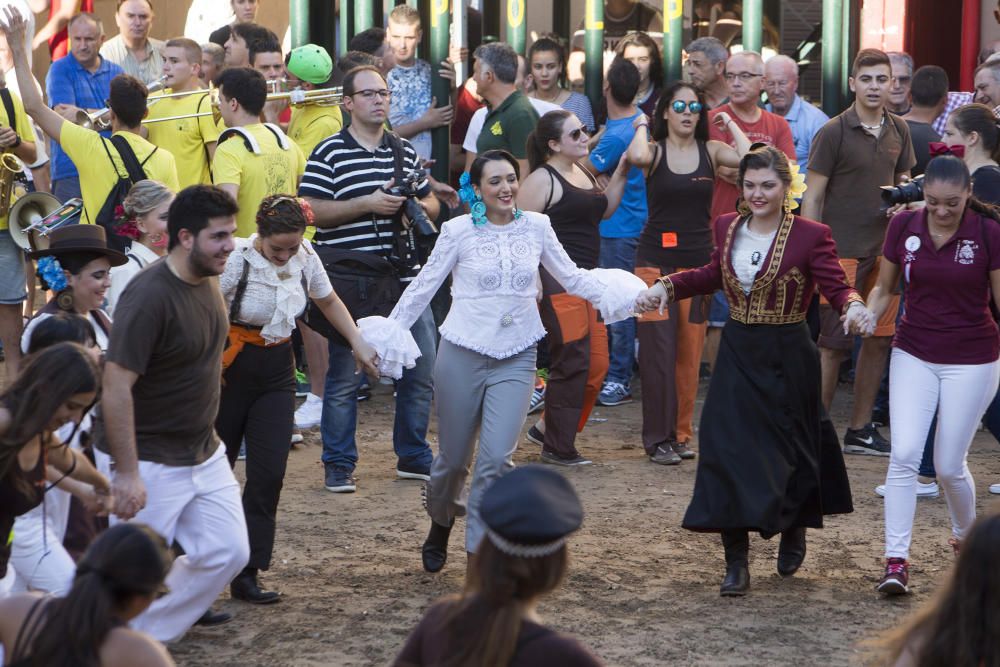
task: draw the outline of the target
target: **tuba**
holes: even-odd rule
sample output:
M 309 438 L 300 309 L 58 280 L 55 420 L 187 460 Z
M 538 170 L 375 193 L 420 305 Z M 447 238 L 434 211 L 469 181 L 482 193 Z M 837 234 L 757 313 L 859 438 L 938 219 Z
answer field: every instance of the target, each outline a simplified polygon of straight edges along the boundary
M 54 230 L 78 218 L 83 208 L 83 201 L 78 198 L 72 199 L 63 204 L 51 194 L 39 192 L 33 192 L 20 197 L 14 204 L 10 211 L 9 230 L 12 240 L 24 250 L 43 250 L 49 246 L 48 235 Z

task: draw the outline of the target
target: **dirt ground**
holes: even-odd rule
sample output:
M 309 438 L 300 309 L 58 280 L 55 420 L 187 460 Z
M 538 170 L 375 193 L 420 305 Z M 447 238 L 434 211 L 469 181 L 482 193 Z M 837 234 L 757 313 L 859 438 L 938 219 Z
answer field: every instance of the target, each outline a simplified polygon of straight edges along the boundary
M 943 498 L 919 501 L 911 561 L 912 596 L 885 601 L 873 589 L 881 574 L 883 545 L 882 501 L 872 489 L 883 480 L 888 458 L 847 456 L 856 509 L 852 515 L 829 518 L 825 530 L 810 531 L 806 561 L 796 577 L 784 580 L 775 573 L 777 542 L 751 538 L 751 594 L 743 599 L 721 599 L 717 591 L 725 565 L 717 536 L 690 533 L 679 526 L 692 491 L 696 461 L 666 468 L 648 462 L 640 445 L 640 406 L 638 401 L 614 408 L 598 408 L 577 445 L 596 465 L 565 471 L 585 502 L 585 527 L 571 539 L 571 568 L 563 587 L 542 604 L 540 611 L 547 624 L 578 637 L 609 665 L 861 665 L 866 654 L 858 642 L 897 622 L 929 598 L 952 564 L 948 515 Z M 380 665 L 389 664 L 428 605 L 439 597 L 460 591 L 465 574 L 464 523 L 456 525 L 446 569 L 434 576 L 422 571 L 418 552 L 429 522 L 421 507 L 420 483 L 395 479 L 391 435 L 393 403 L 389 388 L 381 385 L 372 400 L 359 405 L 358 493 L 339 495 L 324 491 L 318 428 L 306 433 L 306 444 L 292 452 L 280 508 L 274 564 L 261 581 L 284 594 L 281 604 L 260 608 L 228 599 L 228 591 L 215 606 L 237 616 L 226 627 L 195 629 L 170 650 L 180 666 L 253 665 L 271 666 Z M 998 508 L 986 487 L 1000 480 L 1000 447 L 987 432 L 978 433 L 969 459 L 979 493 L 980 513 Z M 539 447 L 523 441 L 515 458 L 518 464 L 538 462 Z M 850 394 L 842 386 L 833 418 L 842 432 Z

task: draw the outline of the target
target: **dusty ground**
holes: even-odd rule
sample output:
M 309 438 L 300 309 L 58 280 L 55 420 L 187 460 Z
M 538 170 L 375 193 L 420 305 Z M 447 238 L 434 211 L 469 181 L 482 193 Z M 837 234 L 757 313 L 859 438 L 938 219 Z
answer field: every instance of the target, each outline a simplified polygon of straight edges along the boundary
M 583 499 L 586 511 L 584 529 L 571 540 L 572 565 L 565 585 L 542 605 L 541 613 L 550 625 L 577 636 L 611 665 L 859 665 L 864 655 L 857 642 L 892 624 L 926 600 L 951 566 L 947 512 L 943 498 L 919 501 L 912 555 L 914 594 L 903 599 L 884 601 L 874 590 L 882 564 L 882 500 L 871 491 L 884 477 L 887 458 L 847 456 L 856 507 L 855 514 L 832 518 L 824 531 L 810 531 L 807 561 L 796 577 L 783 581 L 773 569 L 778 540 L 751 539 L 752 594 L 743 599 L 720 599 L 717 588 L 725 566 L 717 536 L 690 533 L 678 527 L 693 486 L 695 463 L 663 468 L 647 461 L 639 444 L 639 403 L 599 410 L 579 441 L 580 448 L 596 465 L 567 472 Z M 461 590 L 465 567 L 462 523 L 454 534 L 448 566 L 437 576 L 422 572 L 418 551 L 428 524 L 420 503 L 420 482 L 395 480 L 391 436 L 392 398 L 383 385 L 374 399 L 360 406 L 358 437 L 361 455 L 358 493 L 337 496 L 324 490 L 318 430 L 306 434 L 306 446 L 292 452 L 282 498 L 274 566 L 261 579 L 285 595 L 280 605 L 260 608 L 225 599 L 215 605 L 237 615 L 233 623 L 219 628 L 194 630 L 171 650 L 180 665 L 383 665 L 390 662 L 425 609 L 435 598 Z M 979 433 L 969 458 L 979 492 L 980 512 L 996 509 L 986 487 L 1000 479 L 1000 448 L 988 433 Z M 515 458 L 518 463 L 537 462 L 539 449 L 525 441 Z M 833 418 L 842 430 L 848 393 L 843 386 Z

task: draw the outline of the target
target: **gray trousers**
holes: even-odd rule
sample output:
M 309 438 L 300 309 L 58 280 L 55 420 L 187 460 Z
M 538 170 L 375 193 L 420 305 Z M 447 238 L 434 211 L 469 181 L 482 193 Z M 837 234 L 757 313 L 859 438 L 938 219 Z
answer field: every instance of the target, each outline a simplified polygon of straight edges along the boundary
M 498 360 L 442 340 L 438 350 L 434 374 L 435 401 L 438 420 L 439 448 L 432 464 L 426 494 L 428 515 L 438 524 L 450 526 L 455 517 L 466 515 L 466 550 L 475 553 L 484 534 L 484 527 L 478 510 L 483 493 L 496 479 L 513 469 L 512 456 L 516 448 L 529 406 L 534 384 L 536 351 L 534 345 L 507 359 Z M 466 499 L 465 486 L 475 451 L 477 431 L 479 436 L 479 449 L 470 489 Z

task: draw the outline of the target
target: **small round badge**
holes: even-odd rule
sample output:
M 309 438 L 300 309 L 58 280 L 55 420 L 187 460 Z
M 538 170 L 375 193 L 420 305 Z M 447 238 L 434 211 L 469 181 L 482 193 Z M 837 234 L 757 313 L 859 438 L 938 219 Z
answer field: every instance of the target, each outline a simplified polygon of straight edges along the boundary
M 907 251 L 913 252 L 917 251 L 921 246 L 921 240 L 917 235 L 912 235 L 906 239 L 905 243 L 905 247 Z

